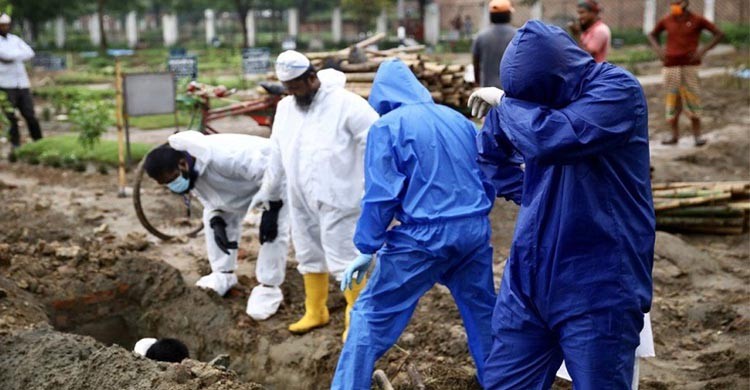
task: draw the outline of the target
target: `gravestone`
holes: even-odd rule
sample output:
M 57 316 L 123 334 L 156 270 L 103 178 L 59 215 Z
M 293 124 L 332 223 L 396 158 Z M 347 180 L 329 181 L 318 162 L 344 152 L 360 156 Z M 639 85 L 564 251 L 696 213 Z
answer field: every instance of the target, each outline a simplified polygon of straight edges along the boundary
M 265 74 L 270 67 L 270 49 L 266 48 L 246 48 L 242 50 L 242 61 L 243 73 L 247 75 L 254 74 Z
M 173 73 L 176 79 L 185 78 L 196 79 L 198 74 L 198 65 L 197 56 L 193 55 L 182 55 L 180 56 L 171 56 L 168 58 L 167 65 L 169 72 Z

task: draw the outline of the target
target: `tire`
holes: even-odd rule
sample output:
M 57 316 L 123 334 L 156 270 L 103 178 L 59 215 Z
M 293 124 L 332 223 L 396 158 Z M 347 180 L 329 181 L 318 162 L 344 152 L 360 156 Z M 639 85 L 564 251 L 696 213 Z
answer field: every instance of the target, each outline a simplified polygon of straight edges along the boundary
M 146 190 L 143 188 L 144 180 L 151 180 L 145 177 L 144 160 L 139 163 L 136 174 L 135 181 L 133 188 L 133 204 L 138 219 L 144 228 L 153 235 L 163 240 L 171 240 L 180 237 L 186 237 L 191 238 L 196 236 L 203 228 L 202 222 L 196 222 L 194 226 L 187 227 L 183 230 L 167 229 L 161 224 L 157 223 L 157 218 L 155 215 L 147 216 L 148 213 L 144 210 L 143 197 L 142 191 Z M 175 196 L 175 201 L 183 202 L 179 197 Z M 193 203 L 200 204 L 196 199 Z M 185 207 L 183 204 L 183 211 L 185 211 Z

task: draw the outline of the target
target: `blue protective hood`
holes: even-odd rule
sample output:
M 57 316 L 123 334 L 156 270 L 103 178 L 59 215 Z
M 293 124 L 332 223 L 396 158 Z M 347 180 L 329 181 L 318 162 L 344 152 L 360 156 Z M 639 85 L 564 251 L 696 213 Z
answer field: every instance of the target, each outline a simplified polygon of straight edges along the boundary
M 429 92 L 418 80 L 408 67 L 402 61 L 395 59 L 384 61 L 380 66 L 373 83 L 372 89 L 368 100 L 370 104 L 381 116 L 403 105 L 426 103 L 432 103 L 433 100 Z
M 579 96 L 582 82 L 597 65 L 592 57 L 578 46 L 567 33 L 560 28 L 534 20 L 526 23 L 517 33 L 506 50 L 500 65 L 500 73 L 507 96 L 513 98 L 557 108 L 565 106 Z

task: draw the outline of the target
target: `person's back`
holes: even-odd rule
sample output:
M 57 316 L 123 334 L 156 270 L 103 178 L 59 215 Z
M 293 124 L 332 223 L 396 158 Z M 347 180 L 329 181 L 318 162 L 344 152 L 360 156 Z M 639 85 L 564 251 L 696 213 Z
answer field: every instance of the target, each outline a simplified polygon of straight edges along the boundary
M 429 223 L 470 216 L 487 214 L 490 205 L 486 200 L 492 198 L 488 184 L 484 183 L 476 160 L 477 153 L 475 140 L 476 132 L 473 124 L 457 112 L 447 107 L 431 103 L 429 92 L 420 85 L 410 85 L 407 81 L 401 84 L 408 88 L 422 88 L 424 97 L 429 101 L 418 104 L 404 104 L 380 118 L 374 131 L 388 131 L 389 147 L 399 149 L 395 154 L 395 163 L 404 177 L 404 191 L 400 210 L 396 214 L 396 219 L 403 223 Z M 376 88 L 372 94 L 379 93 Z M 403 70 L 409 72 L 408 67 Z
M 399 61 L 392 61 L 382 64 L 380 74 L 387 75 L 374 83 L 370 98 L 370 102 L 382 116 L 371 128 L 372 136 L 368 137 L 367 161 L 375 161 L 371 157 L 384 152 L 392 156 L 403 181 L 403 188 L 395 218 L 404 224 L 444 222 L 451 219 L 488 214 L 492 205 L 490 201 L 494 196 L 494 189 L 484 178 L 477 163 L 476 132 L 474 125 L 455 110 L 434 103 L 430 94 L 418 81 L 405 64 Z M 372 173 L 380 167 L 367 167 L 366 178 L 377 179 Z M 367 206 L 368 200 L 365 196 L 363 206 Z M 382 149 L 388 148 L 391 152 Z
M 499 73 L 500 62 L 508 45 L 516 33 L 516 29 L 510 23 L 511 17 L 513 10 L 509 1 L 505 0 L 491 2 L 489 11 L 492 24 L 477 35 L 472 45 L 472 51 L 475 77 L 477 83 L 482 87 L 493 87 L 502 88 L 502 82 Z

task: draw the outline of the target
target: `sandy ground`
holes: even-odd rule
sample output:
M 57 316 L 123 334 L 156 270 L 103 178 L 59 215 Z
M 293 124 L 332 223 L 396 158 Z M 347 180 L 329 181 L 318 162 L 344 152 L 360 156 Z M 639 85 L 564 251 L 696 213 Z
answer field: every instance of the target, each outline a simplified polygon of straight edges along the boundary
M 247 219 L 239 263 L 240 285 L 225 299 L 192 286 L 208 269 L 202 237 L 165 243 L 145 234 L 134 215 L 131 198 L 117 198 L 116 175 L 76 172 L 4 162 L 0 165 L 0 389 L 92 388 L 193 389 L 256 388 L 252 381 L 271 389 L 315 389 L 328 387 L 339 352 L 345 300 L 332 282 L 330 289 L 331 324 L 301 337 L 290 335 L 285 326 L 303 314 L 302 282 L 290 255 L 284 292 L 285 300 L 278 314 L 265 322 L 255 322 L 244 314 L 247 295 L 255 284 L 254 267 L 258 249 L 256 214 Z M 747 389 L 750 385 L 750 357 L 748 287 L 750 280 L 748 236 L 671 235 L 660 231 L 657 236 L 654 281 L 653 323 L 658 357 L 646 360 L 641 367 L 641 389 Z M 654 180 L 750 180 L 750 103 L 746 86 L 729 78 L 717 78 L 705 83 L 707 146 L 696 150 L 687 135 L 678 146 L 664 147 L 658 143 L 665 134 L 659 87 L 648 87 Z M 378 363 L 399 390 L 415 388 L 406 372 L 412 364 L 429 389 L 478 389 L 458 312 L 447 289 L 436 285 L 420 302 L 412 322 L 397 344 Z M 229 371 L 190 360 L 178 365 L 161 364 L 139 358 L 128 351 L 139 337 L 179 337 L 189 345 L 192 358 L 206 362 L 221 354 L 229 354 Z M 498 286 L 511 239 L 517 208 L 508 202 L 498 201 L 492 214 L 496 282 Z M 170 132 L 143 132 L 144 141 L 161 142 Z M 555 385 L 556 389 L 569 387 L 563 381 Z

